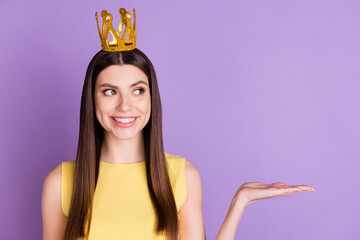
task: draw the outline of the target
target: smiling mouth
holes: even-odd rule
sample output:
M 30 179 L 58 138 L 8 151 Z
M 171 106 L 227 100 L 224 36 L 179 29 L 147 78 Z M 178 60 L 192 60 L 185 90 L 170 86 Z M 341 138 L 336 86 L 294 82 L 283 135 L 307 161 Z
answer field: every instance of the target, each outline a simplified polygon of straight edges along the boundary
M 116 121 L 122 123 L 130 123 L 134 121 L 135 119 L 135 117 L 127 118 L 121 118 L 111 117 Z

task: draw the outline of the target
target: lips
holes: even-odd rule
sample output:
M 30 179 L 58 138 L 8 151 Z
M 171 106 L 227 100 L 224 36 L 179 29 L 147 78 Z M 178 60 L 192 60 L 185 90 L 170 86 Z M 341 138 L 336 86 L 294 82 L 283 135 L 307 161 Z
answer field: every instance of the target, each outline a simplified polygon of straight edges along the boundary
M 126 118 L 122 117 L 119 118 L 115 117 L 111 117 L 112 121 L 118 126 L 123 128 L 127 128 L 133 126 L 136 121 L 137 117 L 124 117 Z M 116 120 L 116 118 L 119 120 L 124 120 L 127 122 L 121 122 Z M 132 121 L 130 120 L 133 119 Z
M 130 117 L 126 118 L 112 118 L 118 122 L 124 123 L 128 123 L 134 121 L 135 119 L 135 117 L 129 118 Z
M 134 118 L 137 116 L 111 116 L 114 118 Z

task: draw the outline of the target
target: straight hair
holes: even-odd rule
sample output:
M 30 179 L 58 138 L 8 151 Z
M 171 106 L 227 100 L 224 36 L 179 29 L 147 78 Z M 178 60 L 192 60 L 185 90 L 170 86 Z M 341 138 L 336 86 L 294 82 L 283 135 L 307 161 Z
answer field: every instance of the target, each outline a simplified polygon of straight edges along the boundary
M 75 164 L 75 168 L 72 197 L 64 237 L 66 240 L 70 240 L 87 237 L 89 233 L 91 221 L 93 199 L 98 177 L 101 146 L 103 139 L 103 132 L 104 130 L 96 118 L 94 100 L 95 83 L 100 72 L 108 66 L 130 64 L 136 66 L 146 74 L 149 80 L 151 100 L 151 113 L 150 118 L 143 130 L 144 140 L 145 159 L 147 183 L 152 203 L 156 211 L 156 236 L 165 233 L 168 239 L 173 240 L 178 239 L 178 233 L 179 225 L 175 200 L 169 178 L 163 144 L 162 129 L 162 115 L 161 102 L 155 70 L 149 58 L 136 47 L 133 51 L 109 52 L 101 50 L 94 56 L 88 66 L 82 92 L 80 112 L 80 123 L 78 145 Z

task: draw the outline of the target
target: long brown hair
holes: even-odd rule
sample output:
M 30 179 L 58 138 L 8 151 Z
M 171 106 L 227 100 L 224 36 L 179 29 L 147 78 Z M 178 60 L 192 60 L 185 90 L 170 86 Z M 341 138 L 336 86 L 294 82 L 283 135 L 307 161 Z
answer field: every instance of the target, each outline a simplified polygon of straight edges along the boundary
M 114 65 L 130 64 L 135 66 L 142 70 L 147 76 L 149 80 L 151 99 L 151 114 L 147 125 L 143 128 L 145 153 L 146 159 L 145 161 L 148 187 L 153 205 L 156 211 L 157 217 L 157 223 L 156 234 L 162 234 L 166 233 L 167 237 L 172 240 L 178 238 L 178 221 L 176 205 L 168 174 L 163 144 L 162 131 L 162 114 L 160 97 L 155 70 L 150 60 L 140 49 L 135 49 L 130 51 L 114 52 L 99 51 L 92 59 L 88 66 L 82 92 L 80 114 L 80 127 L 77 152 L 75 166 L 75 170 L 73 190 L 66 228 L 64 236 L 66 240 L 86 237 L 88 235 L 91 221 L 92 205 L 93 198 L 98 178 L 100 153 L 104 130 L 96 118 L 94 107 L 94 96 L 95 84 L 97 77 L 102 70 L 109 66 Z M 85 230 L 86 222 L 88 220 L 88 228 Z

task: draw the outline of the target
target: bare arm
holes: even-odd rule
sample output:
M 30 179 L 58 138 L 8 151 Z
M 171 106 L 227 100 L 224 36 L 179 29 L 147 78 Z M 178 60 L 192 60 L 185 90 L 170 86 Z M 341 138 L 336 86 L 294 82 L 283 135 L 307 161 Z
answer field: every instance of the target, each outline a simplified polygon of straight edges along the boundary
M 279 183 L 265 184 L 258 182 L 250 182 L 242 185 L 237 191 L 231 202 L 230 207 L 224 221 L 216 238 L 216 240 L 229 240 L 235 238 L 236 231 L 242 215 L 244 211 L 245 207 L 254 202 L 265 199 L 274 197 L 279 196 L 287 195 L 302 191 L 315 191 L 314 187 L 303 185 L 299 185 L 289 186 L 284 183 Z
M 56 168 L 51 171 L 46 177 L 44 181 L 42 193 L 41 207 L 42 211 L 43 231 L 43 240 L 62 240 L 63 238 L 66 225 L 66 218 L 63 213 L 61 205 L 61 163 Z
M 193 164 L 185 159 L 185 179 L 187 195 L 186 200 L 180 210 L 180 222 L 179 226 L 180 234 L 180 240 L 202 240 L 206 238 L 202 210 L 202 191 L 201 178 L 199 172 Z

